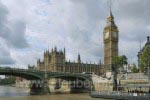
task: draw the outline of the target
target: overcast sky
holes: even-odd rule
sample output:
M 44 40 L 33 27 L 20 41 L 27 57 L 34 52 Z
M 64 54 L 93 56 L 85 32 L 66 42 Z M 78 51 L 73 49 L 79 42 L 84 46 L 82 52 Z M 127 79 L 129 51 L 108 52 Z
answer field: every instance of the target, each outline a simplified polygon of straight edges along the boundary
M 36 64 L 36 60 L 39 58 L 43 58 L 43 51 L 49 48 L 51 50 L 52 47 L 57 46 L 58 49 L 66 48 L 66 55 L 67 59 L 72 61 L 77 60 L 78 53 L 82 54 L 81 55 L 81 60 L 84 62 L 94 62 L 98 63 L 100 59 L 103 61 L 103 30 L 106 24 L 106 19 L 108 15 L 110 5 L 109 0 L 0 0 L 0 65 L 7 65 L 16 66 L 21 68 L 25 68 L 29 64 Z M 129 63 L 137 63 L 137 53 L 140 48 L 140 42 L 143 46 L 146 42 L 146 38 L 150 33 L 150 0 L 112 0 L 112 11 L 115 18 L 116 25 L 118 26 L 119 32 L 119 55 L 125 55 L 128 57 Z

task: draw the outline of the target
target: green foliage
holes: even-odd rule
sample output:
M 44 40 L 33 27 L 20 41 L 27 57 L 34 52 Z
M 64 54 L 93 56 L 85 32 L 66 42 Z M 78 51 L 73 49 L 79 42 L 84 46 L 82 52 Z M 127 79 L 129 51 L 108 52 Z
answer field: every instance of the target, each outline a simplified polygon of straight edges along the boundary
M 142 64 L 140 60 L 140 67 L 139 67 L 141 72 L 144 72 L 144 67 L 143 62 Z M 141 59 L 141 58 L 140 57 L 140 59 Z
M 112 63 L 113 61 L 113 67 L 114 65 L 113 70 L 114 72 L 115 70 L 114 79 L 115 84 L 114 82 L 115 86 L 114 84 L 114 90 L 118 89 L 117 88 L 117 76 L 118 70 L 120 67 L 124 67 L 122 66 L 128 63 L 127 61 L 127 57 L 124 55 L 121 56 L 118 56 L 114 57 Z
M 150 46 L 146 46 L 144 49 L 144 50 L 141 55 L 140 58 L 140 68 L 143 72 L 144 68 L 150 67 Z
M 113 58 L 113 65 L 117 66 L 119 68 L 124 66 L 122 65 L 128 64 L 127 59 L 128 58 L 124 55 L 120 56 L 117 56 Z
M 138 73 L 139 71 L 136 66 L 137 65 L 133 64 L 132 73 Z
M 12 77 L 1 79 L 0 84 L 14 84 L 16 79 L 17 78 L 10 76 Z

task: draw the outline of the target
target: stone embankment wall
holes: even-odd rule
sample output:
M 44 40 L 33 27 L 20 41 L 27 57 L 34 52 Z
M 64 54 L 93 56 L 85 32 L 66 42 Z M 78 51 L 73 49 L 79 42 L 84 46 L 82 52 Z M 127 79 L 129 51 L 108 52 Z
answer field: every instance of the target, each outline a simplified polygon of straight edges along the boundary
M 55 79 L 50 79 L 49 82 L 48 81 L 50 91 L 55 93 L 56 92 L 61 92 L 59 93 L 64 92 L 70 92 L 70 86 L 69 88 L 70 83 L 68 81 L 56 79 L 54 78 Z
M 24 81 L 16 81 L 16 82 L 15 86 L 21 88 L 29 88 L 30 81 L 26 80 L 22 80 Z
M 111 80 L 106 79 L 108 78 L 103 78 L 99 76 L 96 76 L 96 75 L 92 77 L 94 87 L 95 91 L 113 91 L 113 81 Z

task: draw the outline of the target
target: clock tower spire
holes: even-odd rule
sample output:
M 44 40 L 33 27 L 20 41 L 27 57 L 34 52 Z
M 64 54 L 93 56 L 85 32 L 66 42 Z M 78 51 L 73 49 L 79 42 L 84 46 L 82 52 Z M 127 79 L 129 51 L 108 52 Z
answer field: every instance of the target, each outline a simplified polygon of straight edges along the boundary
M 111 10 L 111 6 L 110 8 L 109 15 L 107 18 L 106 25 L 104 29 L 103 35 L 104 49 L 104 60 L 105 72 L 107 71 L 109 66 L 112 65 L 113 58 L 116 56 L 118 56 L 118 47 L 119 35 L 118 31 L 119 32 L 114 20 L 114 17 Z

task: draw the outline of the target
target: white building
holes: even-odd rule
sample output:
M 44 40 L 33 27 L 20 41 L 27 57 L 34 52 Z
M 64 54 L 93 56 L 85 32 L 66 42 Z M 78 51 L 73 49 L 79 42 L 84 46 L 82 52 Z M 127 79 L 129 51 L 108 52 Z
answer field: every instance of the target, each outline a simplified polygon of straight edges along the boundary
M 120 69 L 121 72 L 130 73 L 132 72 L 132 69 L 134 65 L 132 64 L 126 64 L 128 65 L 124 65 L 123 68 Z

